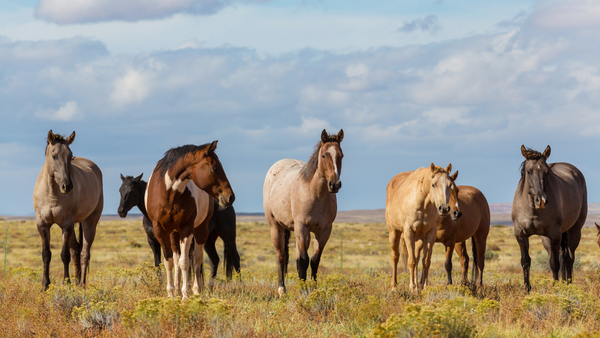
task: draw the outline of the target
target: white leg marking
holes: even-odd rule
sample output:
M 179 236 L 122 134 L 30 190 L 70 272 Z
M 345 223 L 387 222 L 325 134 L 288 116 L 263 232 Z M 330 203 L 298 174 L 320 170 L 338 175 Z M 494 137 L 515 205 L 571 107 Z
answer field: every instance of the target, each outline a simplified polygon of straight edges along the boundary
M 173 268 L 173 259 L 171 258 L 167 260 L 166 259 L 164 265 L 165 265 L 167 281 L 167 291 L 168 297 L 174 297 L 173 290 L 174 290 L 173 281 L 173 274 L 172 276 Z
M 174 279 L 174 292 L 176 295 L 178 291 L 181 284 L 181 270 L 179 265 L 180 255 L 175 252 L 175 250 L 173 250 L 173 259 Z
M 191 242 L 193 239 L 193 234 L 180 241 L 180 245 L 181 255 L 179 258 L 179 267 L 182 273 L 183 277 L 183 282 L 181 290 L 182 294 L 182 300 L 188 299 L 188 292 L 189 274 L 188 270 L 189 264 L 189 253 Z
M 194 281 L 193 292 L 195 295 L 199 295 L 203 285 L 201 285 L 201 277 L 203 282 L 202 276 L 203 272 L 201 268 L 202 267 L 203 255 L 204 252 L 203 247 L 204 246 L 195 241 L 194 254 L 194 268 L 195 276 Z

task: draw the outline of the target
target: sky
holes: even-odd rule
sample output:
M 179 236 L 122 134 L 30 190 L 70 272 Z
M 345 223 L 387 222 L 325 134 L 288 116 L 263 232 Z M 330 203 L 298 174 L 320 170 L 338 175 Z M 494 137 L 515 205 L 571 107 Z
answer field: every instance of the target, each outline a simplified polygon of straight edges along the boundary
M 266 172 L 273 163 L 286 157 L 307 161 L 324 128 L 332 134 L 344 129 L 342 187 L 338 195 L 338 210 L 384 209 L 386 185 L 395 174 L 435 164 L 445 167 L 450 162 L 459 173 L 457 183 L 478 187 L 491 203 L 511 203 L 520 176 L 521 144 L 542 151 L 548 144 L 553 148 L 548 162 L 570 162 L 586 176 L 589 202 L 600 202 L 600 178 L 595 175 L 600 164 L 600 2 L 587 0 L 550 1 L 398 0 L 389 1 L 345 0 L 88 0 L 4 0 L 0 8 L 0 215 L 33 215 L 32 189 L 43 165 L 47 132 L 77 136 L 71 147 L 74 155 L 91 159 L 103 170 L 105 207 L 104 214 L 116 214 L 119 201 L 120 174 L 148 177 L 157 161 L 172 147 L 218 141 L 218 153 L 236 196 L 236 212 L 262 212 L 262 188 Z

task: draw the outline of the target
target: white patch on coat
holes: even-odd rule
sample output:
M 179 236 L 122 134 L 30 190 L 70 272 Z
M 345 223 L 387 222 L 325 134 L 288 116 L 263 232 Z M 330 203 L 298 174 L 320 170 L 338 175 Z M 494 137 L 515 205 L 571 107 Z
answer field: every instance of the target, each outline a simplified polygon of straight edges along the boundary
M 194 221 L 194 227 L 198 226 L 204 221 L 207 216 L 209 207 L 209 203 L 212 203 L 210 196 L 204 191 L 195 185 L 193 181 L 189 181 L 185 187 L 189 190 L 196 203 L 196 217 Z
M 146 208 L 147 211 L 148 209 L 148 204 L 147 206 L 148 196 L 148 192 L 150 185 L 150 183 L 152 179 L 152 173 L 154 172 L 154 168 L 148 179 L 147 183 L 147 187 L 144 193 L 144 204 Z
M 178 193 L 183 193 L 184 190 L 187 185 L 191 180 L 192 179 L 188 179 L 184 180 L 178 179 L 174 181 L 172 180 L 167 172 L 166 174 L 165 172 L 165 181 L 166 189 L 169 190 L 173 189 L 174 190 L 180 192 Z

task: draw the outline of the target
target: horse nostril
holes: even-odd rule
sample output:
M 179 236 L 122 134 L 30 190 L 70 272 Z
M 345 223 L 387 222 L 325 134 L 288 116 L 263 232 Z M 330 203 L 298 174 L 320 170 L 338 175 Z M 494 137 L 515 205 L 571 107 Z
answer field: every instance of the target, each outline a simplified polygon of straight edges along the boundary
M 233 204 L 233 203 L 235 200 L 235 194 L 231 194 L 233 195 L 230 195 L 229 202 L 229 204 Z

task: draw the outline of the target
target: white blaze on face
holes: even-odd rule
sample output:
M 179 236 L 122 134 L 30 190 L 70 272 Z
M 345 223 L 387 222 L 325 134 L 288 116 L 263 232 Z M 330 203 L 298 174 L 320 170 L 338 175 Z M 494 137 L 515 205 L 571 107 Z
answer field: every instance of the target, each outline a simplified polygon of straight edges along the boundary
M 166 174 L 165 172 L 165 181 L 166 189 L 168 190 L 172 189 L 179 192 L 179 193 L 183 193 L 184 190 L 186 186 L 191 180 L 191 179 L 184 180 L 178 179 L 174 181 L 172 180 L 167 172 Z
M 334 147 L 329 147 L 327 151 L 327 153 L 329 153 L 332 159 L 334 170 L 336 176 L 336 180 L 339 181 L 340 179 L 340 177 L 339 170 L 338 170 L 336 158 L 337 158 L 337 149 Z

